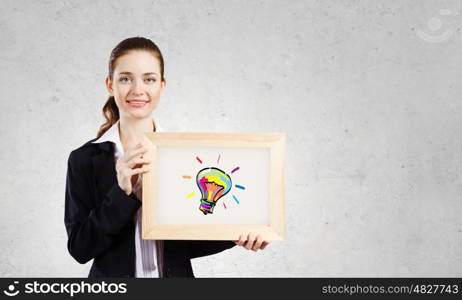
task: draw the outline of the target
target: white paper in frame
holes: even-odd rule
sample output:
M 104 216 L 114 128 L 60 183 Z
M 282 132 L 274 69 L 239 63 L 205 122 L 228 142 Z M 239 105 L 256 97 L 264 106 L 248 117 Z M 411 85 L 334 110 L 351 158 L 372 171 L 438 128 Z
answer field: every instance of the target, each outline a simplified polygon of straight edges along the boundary
M 237 240 L 242 232 L 260 234 L 265 240 L 283 240 L 285 234 L 284 217 L 285 145 L 286 135 L 279 133 L 154 133 L 145 133 L 144 144 L 149 150 L 145 155 L 151 159 L 152 171 L 143 174 L 142 209 L 142 239 L 177 240 Z

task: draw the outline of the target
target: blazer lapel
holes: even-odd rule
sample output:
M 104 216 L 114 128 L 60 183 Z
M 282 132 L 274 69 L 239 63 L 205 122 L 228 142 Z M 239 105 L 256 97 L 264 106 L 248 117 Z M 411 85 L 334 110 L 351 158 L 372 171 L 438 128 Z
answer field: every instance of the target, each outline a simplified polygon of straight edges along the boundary
M 94 177 L 93 179 L 96 183 L 96 187 L 99 193 L 100 199 L 101 201 L 109 191 L 115 182 L 117 182 L 115 167 L 114 153 L 113 144 L 110 142 L 104 142 L 97 145 L 102 151 L 98 154 L 92 157 L 93 171 Z

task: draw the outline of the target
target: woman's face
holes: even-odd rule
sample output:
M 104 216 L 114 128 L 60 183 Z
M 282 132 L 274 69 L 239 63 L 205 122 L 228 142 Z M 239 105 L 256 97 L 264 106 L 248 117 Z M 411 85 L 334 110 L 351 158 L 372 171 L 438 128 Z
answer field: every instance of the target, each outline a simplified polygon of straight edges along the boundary
M 146 51 L 135 50 L 117 58 L 113 75 L 113 81 L 108 76 L 106 79 L 106 84 L 109 94 L 115 98 L 115 102 L 119 109 L 120 117 L 140 119 L 150 117 L 153 111 L 157 106 L 164 89 L 166 82 L 161 80 L 160 63 L 158 59 L 150 53 Z

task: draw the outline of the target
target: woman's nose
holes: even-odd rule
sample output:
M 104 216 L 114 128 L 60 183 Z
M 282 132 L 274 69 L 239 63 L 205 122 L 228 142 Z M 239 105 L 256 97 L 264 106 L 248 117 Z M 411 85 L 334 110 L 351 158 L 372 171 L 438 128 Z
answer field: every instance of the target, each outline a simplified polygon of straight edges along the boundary
M 139 93 L 142 94 L 142 91 L 143 83 L 138 81 L 139 80 L 135 80 L 133 83 L 132 90 L 133 93 L 135 94 Z

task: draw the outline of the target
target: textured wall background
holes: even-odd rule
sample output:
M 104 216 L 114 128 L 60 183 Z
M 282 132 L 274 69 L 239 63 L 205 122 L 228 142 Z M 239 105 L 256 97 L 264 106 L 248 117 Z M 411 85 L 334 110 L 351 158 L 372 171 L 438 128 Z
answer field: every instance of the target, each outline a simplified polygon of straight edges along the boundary
M 461 172 L 462 88 L 462 13 L 460 1 L 139 1 L 5 1 L 0 12 L 0 136 L 2 143 L 0 150 L 0 277 L 86 276 L 91 264 L 79 265 L 67 252 L 63 213 L 66 165 L 69 152 L 94 137 L 102 121 L 101 110 L 107 96 L 104 83 L 110 51 L 122 39 L 139 35 L 151 38 L 161 47 L 166 60 L 167 92 L 154 116 L 166 131 L 286 132 L 288 136 L 287 189 L 287 241 L 273 243 L 264 251 L 256 253 L 236 248 L 217 255 L 193 260 L 196 276 L 274 276 L 278 277 L 319 276 L 462 276 L 461 248 L 462 244 L 462 181 Z M 208 116 L 214 127 L 209 129 L 199 117 L 205 108 L 214 112 Z

